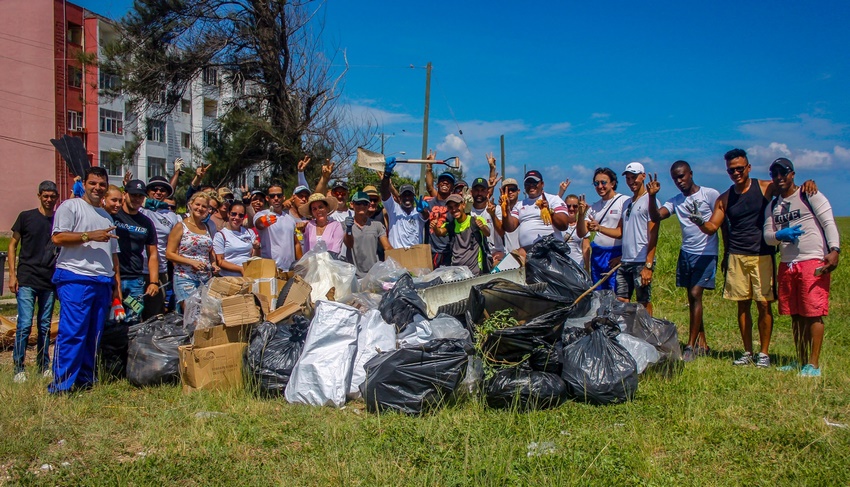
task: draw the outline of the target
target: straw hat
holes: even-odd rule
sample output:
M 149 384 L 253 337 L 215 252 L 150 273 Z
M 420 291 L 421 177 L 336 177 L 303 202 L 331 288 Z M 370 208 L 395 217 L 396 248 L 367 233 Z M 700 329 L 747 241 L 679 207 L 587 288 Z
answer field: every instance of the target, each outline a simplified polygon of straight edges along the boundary
M 305 218 L 309 218 L 313 216 L 310 210 L 310 206 L 313 202 L 320 201 L 324 202 L 328 208 L 328 214 L 332 213 L 337 210 L 338 203 L 335 197 L 328 197 L 319 193 L 312 193 L 305 204 L 301 205 L 298 210 L 300 215 Z

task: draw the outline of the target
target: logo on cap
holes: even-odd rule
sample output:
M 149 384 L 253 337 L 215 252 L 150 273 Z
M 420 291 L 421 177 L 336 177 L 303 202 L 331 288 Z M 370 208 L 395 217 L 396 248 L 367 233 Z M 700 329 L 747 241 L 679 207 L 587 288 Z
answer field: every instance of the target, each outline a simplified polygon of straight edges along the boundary
M 638 162 L 630 162 L 626 167 L 622 174 L 624 175 L 628 173 L 635 174 L 644 174 L 645 170 L 644 166 Z
M 483 178 L 480 177 L 473 180 L 472 187 L 480 186 L 486 188 L 490 187 L 489 186 L 488 182 Z
M 543 179 L 542 175 L 539 171 L 535 170 L 531 170 L 526 173 L 524 178 L 524 182 L 528 182 L 530 180 L 536 183 L 542 181 L 543 181 Z

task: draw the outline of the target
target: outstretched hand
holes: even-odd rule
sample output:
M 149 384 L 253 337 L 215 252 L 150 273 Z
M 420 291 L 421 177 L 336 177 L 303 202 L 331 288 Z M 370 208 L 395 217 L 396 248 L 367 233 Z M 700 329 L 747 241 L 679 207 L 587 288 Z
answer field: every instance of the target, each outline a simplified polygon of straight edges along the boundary
M 705 224 L 705 221 L 700 212 L 699 207 L 702 202 L 696 200 L 690 205 L 685 204 L 686 214 L 688 219 L 697 226 L 701 226 Z
M 654 197 L 660 190 L 660 182 L 658 181 L 657 172 L 652 174 L 647 174 L 647 178 L 648 182 L 646 184 L 646 188 L 649 195 Z
M 298 173 L 299 172 L 304 172 L 307 166 L 311 160 L 311 157 L 308 155 L 298 161 L 297 166 Z

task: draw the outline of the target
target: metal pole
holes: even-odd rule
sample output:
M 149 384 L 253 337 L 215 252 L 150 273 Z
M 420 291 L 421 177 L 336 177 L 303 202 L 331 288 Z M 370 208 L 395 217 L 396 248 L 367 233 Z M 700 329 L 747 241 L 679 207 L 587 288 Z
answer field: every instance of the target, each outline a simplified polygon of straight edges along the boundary
M 425 159 L 428 154 L 428 135 L 429 117 L 430 95 L 430 88 L 432 63 L 428 61 L 426 68 L 426 80 L 423 131 L 422 158 Z M 426 174 L 427 166 L 423 164 L 420 171 L 419 194 L 424 196 L 426 189 Z
M 500 138 L 501 156 L 501 175 L 503 180 L 507 178 L 505 166 L 506 166 L 505 155 L 505 136 L 501 134 Z

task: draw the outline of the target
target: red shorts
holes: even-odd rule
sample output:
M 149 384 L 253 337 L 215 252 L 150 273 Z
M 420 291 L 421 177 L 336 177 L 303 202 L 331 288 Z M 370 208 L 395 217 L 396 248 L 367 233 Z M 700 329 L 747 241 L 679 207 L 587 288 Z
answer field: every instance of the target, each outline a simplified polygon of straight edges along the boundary
M 830 273 L 825 273 L 818 276 L 813 275 L 816 268 L 826 265 L 822 259 L 812 259 L 807 261 L 788 263 L 780 263 L 778 275 L 779 313 L 783 315 L 797 315 L 807 317 L 828 316 L 829 289 L 830 285 Z

